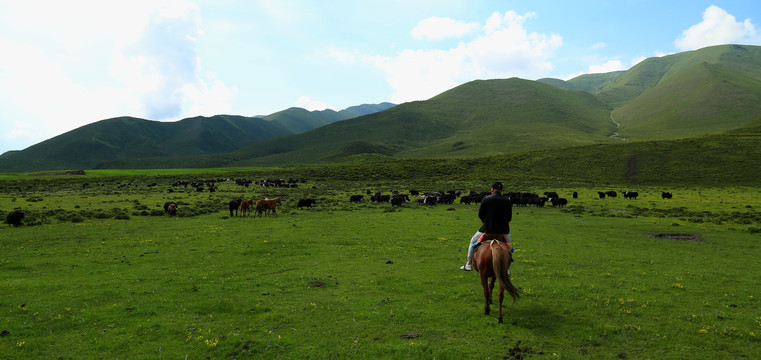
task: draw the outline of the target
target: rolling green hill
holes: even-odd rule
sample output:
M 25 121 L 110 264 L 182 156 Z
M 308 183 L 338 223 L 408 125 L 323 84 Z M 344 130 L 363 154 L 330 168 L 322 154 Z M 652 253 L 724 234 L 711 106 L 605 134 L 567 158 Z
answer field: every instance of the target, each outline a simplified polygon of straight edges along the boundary
M 473 157 L 548 148 L 555 148 L 616 141 L 608 137 L 616 130 L 609 117 L 611 109 L 588 93 L 580 91 L 567 91 L 534 81 L 513 79 L 473 81 L 457 87 L 426 101 L 406 103 L 384 111 L 345 121 L 341 121 L 298 135 L 266 141 L 218 157 L 220 166 L 240 166 L 286 164 L 336 161 L 343 157 L 366 153 L 374 153 L 399 157 Z M 102 164 L 101 167 L 160 166 L 154 159 L 141 159 L 141 161 L 120 161 Z M 197 161 L 191 158 L 176 159 L 179 167 L 189 166 Z M 214 156 L 204 157 L 204 163 L 213 163 Z
M 599 98 L 617 108 L 625 105 L 648 90 L 657 87 L 664 81 L 673 76 L 685 74 L 695 70 L 695 65 L 706 63 L 720 66 L 728 71 L 752 78 L 761 79 L 761 47 L 755 46 L 733 45 L 721 45 L 660 57 L 649 58 L 634 66 L 611 82 L 598 94 Z M 688 91 L 691 89 L 684 89 L 681 91 Z
M 639 96 L 613 111 L 613 115 L 617 122 L 621 124 L 620 135 L 632 139 L 665 139 L 723 132 L 739 127 L 761 116 L 761 78 L 754 78 L 738 72 L 730 70 L 725 66 L 703 62 L 694 65 L 661 81 L 658 86 L 645 91 Z
M 170 149 L 183 151 L 168 153 L 166 142 L 159 144 L 166 131 L 144 126 L 117 130 L 116 135 L 127 131 L 139 135 L 135 138 L 103 133 L 98 136 L 80 136 L 70 142 L 69 148 L 44 146 L 35 153 L 26 150 L 0 156 L 0 169 L 17 169 L 6 164 L 22 164 L 33 169 L 54 168 L 161 168 L 242 166 L 348 162 L 364 159 L 478 158 L 543 150 L 579 148 L 588 145 L 611 146 L 620 142 L 661 141 L 680 138 L 696 138 L 718 134 L 738 133 L 739 129 L 752 129 L 761 117 L 761 46 L 723 45 L 644 60 L 627 71 L 584 75 L 565 81 L 556 79 L 526 80 L 516 78 L 472 81 L 444 92 L 428 100 L 405 103 L 383 111 L 389 104 L 375 105 L 370 114 L 342 120 L 340 111 L 311 112 L 293 108 L 258 119 L 285 131 L 281 134 L 268 133 L 268 138 L 251 142 L 237 141 L 235 149 L 223 149 L 222 144 L 231 142 L 218 127 L 191 127 L 172 131 L 179 137 L 171 142 Z M 102 156 L 77 167 L 63 160 L 92 152 Z M 359 107 L 345 111 L 366 112 Z
M 540 187 L 544 184 L 565 184 L 569 186 L 587 186 L 611 187 L 616 190 L 636 190 L 637 186 L 757 186 L 761 171 L 761 118 L 756 126 L 743 128 L 731 133 L 662 141 L 622 142 L 505 154 L 476 158 L 398 159 L 374 155 L 359 155 L 349 158 L 345 162 L 322 165 L 302 165 L 301 170 L 310 176 L 349 180 L 414 179 L 424 180 L 430 178 L 455 181 L 480 178 L 487 182 L 498 178 L 528 186 Z
M 195 155 L 230 152 L 244 146 L 275 137 L 291 134 L 288 130 L 277 124 L 262 119 L 220 115 L 210 118 L 199 117 L 186 119 L 175 122 L 160 122 L 128 117 L 123 117 L 104 120 L 78 128 L 25 149 L 0 158 L 0 169 L 9 170 L 61 169 L 86 169 L 91 168 L 102 162 L 117 159 Z
M 538 79 L 537 81 L 566 90 L 576 91 L 578 90 L 585 91 L 594 95 L 597 95 L 620 76 L 626 72 L 624 71 L 614 71 L 614 72 L 595 74 L 587 74 L 581 75 L 567 81 L 551 78 L 546 78 Z
M 104 120 L 78 128 L 20 151 L 10 151 L 0 156 L 0 169 L 7 171 L 57 169 L 90 169 L 100 163 L 121 159 L 160 158 L 182 156 L 192 156 L 227 153 L 255 143 L 278 137 L 298 134 L 336 121 L 379 111 L 395 106 L 389 103 L 354 106 L 337 112 L 332 110 L 310 111 L 298 108 L 292 108 L 264 117 L 249 117 L 225 115 L 189 118 L 174 122 L 159 122 L 130 117 L 122 117 Z
M 286 128 L 293 134 L 299 134 L 337 121 L 349 119 L 385 110 L 396 105 L 385 102 L 380 104 L 366 104 L 350 107 L 340 111 L 336 111 L 329 109 L 318 111 L 309 111 L 305 109 L 294 107 L 262 117 L 264 119 L 280 125 Z

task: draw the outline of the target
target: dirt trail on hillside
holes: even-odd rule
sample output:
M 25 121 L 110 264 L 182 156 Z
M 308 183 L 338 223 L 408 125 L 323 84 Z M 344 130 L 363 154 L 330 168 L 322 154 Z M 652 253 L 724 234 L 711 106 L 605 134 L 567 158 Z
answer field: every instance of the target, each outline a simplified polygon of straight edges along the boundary
M 621 127 L 619 123 L 615 121 L 615 120 L 612 115 L 612 113 L 610 113 L 610 120 L 614 123 L 616 127 L 616 131 L 611 135 L 609 137 L 614 139 L 621 140 L 629 140 L 626 138 L 619 137 L 619 135 L 618 131 L 620 128 Z

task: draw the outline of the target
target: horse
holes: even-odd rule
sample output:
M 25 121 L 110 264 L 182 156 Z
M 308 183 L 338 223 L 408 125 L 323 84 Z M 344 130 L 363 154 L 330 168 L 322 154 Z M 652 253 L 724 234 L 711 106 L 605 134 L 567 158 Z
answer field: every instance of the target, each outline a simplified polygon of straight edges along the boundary
M 279 197 L 271 199 L 258 200 L 256 203 L 257 209 L 258 209 L 260 205 L 266 204 L 267 208 L 266 209 L 266 213 L 267 215 L 271 212 L 277 215 L 276 208 L 277 204 L 281 203 L 281 199 Z
M 241 202 L 242 202 L 242 199 L 238 198 L 240 199 L 235 199 L 231 200 L 228 204 L 230 213 L 230 217 L 233 217 L 233 213 L 234 211 L 236 216 L 237 216 L 239 207 Z
M 502 305 L 505 289 L 510 294 L 514 302 L 520 297 L 518 291 L 510 281 L 509 268 L 512 261 L 512 256 L 507 244 L 502 240 L 495 240 L 504 238 L 501 234 L 485 234 L 483 242 L 477 250 L 473 257 L 473 263 L 475 268 L 479 273 L 485 299 L 484 314 L 489 316 L 492 299 L 492 292 L 495 284 L 495 280 L 499 279 L 499 287 L 498 296 L 499 304 L 498 323 L 503 323 L 503 318 Z M 491 282 L 489 284 L 489 278 L 491 278 Z
M 246 214 L 251 212 L 251 207 L 253 203 L 252 199 L 241 200 L 239 207 L 239 212 L 241 217 L 246 215 Z

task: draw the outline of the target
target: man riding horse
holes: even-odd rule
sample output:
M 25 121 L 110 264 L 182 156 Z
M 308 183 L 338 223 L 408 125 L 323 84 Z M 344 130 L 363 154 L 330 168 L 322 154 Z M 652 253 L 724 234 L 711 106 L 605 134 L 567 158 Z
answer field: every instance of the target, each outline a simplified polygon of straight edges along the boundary
M 513 251 L 510 235 L 509 223 L 512 217 L 512 203 L 509 197 L 502 195 L 503 185 L 501 182 L 494 182 L 491 187 L 491 194 L 483 198 L 479 210 L 479 217 L 483 224 L 479 230 L 474 234 L 470 241 L 468 251 L 466 264 L 460 267 L 461 270 L 472 271 L 472 262 L 475 246 L 485 234 L 501 234 L 503 238 L 503 242 L 507 244 L 511 252 Z

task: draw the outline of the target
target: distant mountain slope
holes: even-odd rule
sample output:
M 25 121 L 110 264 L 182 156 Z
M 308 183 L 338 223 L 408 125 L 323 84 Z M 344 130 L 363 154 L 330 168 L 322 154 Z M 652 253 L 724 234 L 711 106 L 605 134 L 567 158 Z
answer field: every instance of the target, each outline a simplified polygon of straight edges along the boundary
M 614 109 L 611 114 L 613 120 L 621 126 L 617 129 L 618 137 L 633 140 L 667 139 L 721 133 L 743 125 L 761 116 L 761 46 L 721 45 L 666 56 L 646 59 L 625 72 L 583 75 L 567 81 L 555 79 L 542 79 L 541 81 L 563 89 L 581 89 L 597 96 L 602 101 L 607 103 Z
M 366 104 L 350 107 L 337 112 L 331 109 L 316 111 L 309 111 L 305 109 L 294 107 L 262 117 L 264 119 L 283 126 L 294 134 L 299 134 L 337 121 L 349 119 L 385 110 L 396 105 L 385 102 L 380 104 Z
M 761 116 L 761 80 L 733 71 L 722 65 L 704 62 L 696 64 L 662 80 L 656 87 L 647 90 L 637 97 L 614 111 L 613 116 L 617 122 L 621 124 L 620 135 L 628 138 L 645 140 L 687 137 L 724 132 L 745 125 Z
M 624 105 L 648 90 L 655 87 L 670 77 L 692 69 L 696 64 L 704 63 L 721 65 L 725 69 L 756 79 L 761 79 L 761 47 L 757 46 L 731 45 L 721 45 L 660 57 L 649 58 L 639 63 L 617 78 L 598 94 L 599 98 L 615 107 L 619 107 Z
M 616 128 L 609 118 L 610 108 L 590 94 L 579 91 L 567 91 L 534 81 L 513 78 L 501 80 L 483 80 L 470 82 L 443 93 L 429 100 L 406 103 L 384 111 L 324 126 L 299 135 L 265 141 L 216 158 L 219 166 L 243 166 L 263 164 L 275 164 L 329 162 L 354 155 L 370 153 L 400 157 L 472 157 L 530 150 L 613 142 L 610 136 Z M 152 163 L 149 158 L 139 161 L 121 161 L 101 165 L 101 167 L 161 167 L 162 161 Z M 178 167 L 184 167 L 199 163 L 199 159 L 185 158 L 175 160 Z M 206 156 L 202 162 L 209 164 L 215 156 Z
M 233 165 L 270 164 L 308 162 L 328 162 L 360 153 L 376 153 L 401 157 L 430 157 L 479 156 L 544 148 L 552 148 L 613 141 L 607 137 L 613 132 L 608 108 L 589 94 L 581 92 L 568 92 L 537 82 L 513 78 L 514 79 L 473 81 L 445 92 L 429 100 L 402 104 L 386 111 L 328 125 L 297 136 L 257 144 L 229 154 L 240 160 Z
M 160 122 L 128 117 L 123 117 L 104 120 L 78 128 L 25 149 L 0 158 L 0 168 L 7 170 L 61 169 L 84 169 L 91 168 L 102 162 L 116 159 L 192 155 L 231 152 L 241 147 L 278 136 L 292 134 L 280 125 L 261 119 L 222 115 L 209 118 L 199 117 L 186 119 L 175 122 Z
M 577 91 L 585 91 L 590 93 L 596 95 L 606 88 L 610 84 L 623 74 L 626 72 L 624 71 L 616 71 L 614 72 L 595 74 L 587 74 L 581 75 L 566 81 L 552 78 L 546 78 L 538 79 L 537 81 L 566 90 Z
M 189 118 L 174 122 L 159 122 L 130 117 L 108 119 L 84 126 L 47 140 L 20 151 L 11 151 L 0 156 L 0 169 L 9 171 L 51 169 L 89 169 L 100 163 L 122 159 L 202 155 L 226 153 L 269 139 L 296 134 L 337 121 L 386 109 L 395 106 L 389 103 L 354 106 L 338 112 L 331 110 L 315 111 L 293 108 L 261 118 L 226 115 Z
M 293 108 L 257 120 L 273 126 L 264 141 L 256 139 L 244 147 L 248 138 L 226 137 L 220 127 L 201 124 L 168 132 L 144 124 L 95 137 L 88 135 L 77 137 L 77 146 L 37 149 L 34 156 L 25 155 L 29 149 L 0 156 L 0 169 L 8 169 L 8 164 L 30 166 L 35 169 L 67 167 L 86 168 L 101 158 L 100 168 L 205 167 L 322 163 L 370 158 L 471 158 L 536 150 L 567 148 L 595 144 L 671 139 L 751 131 L 761 118 L 761 46 L 723 45 L 661 57 L 646 59 L 627 71 L 584 75 L 569 80 L 543 79 L 536 81 L 517 79 L 477 80 L 458 86 L 428 100 L 406 103 L 378 112 L 343 120 L 341 113 L 330 110 L 315 113 Z M 185 149 L 175 158 L 164 149 L 168 142 L 171 149 Z M 222 149 L 223 143 L 241 146 L 233 150 Z M 278 129 L 293 136 L 276 135 L 273 129 Z M 155 142 L 176 134 L 178 139 Z M 131 133 L 122 140 L 120 134 Z M 82 159 L 71 160 L 86 153 Z

